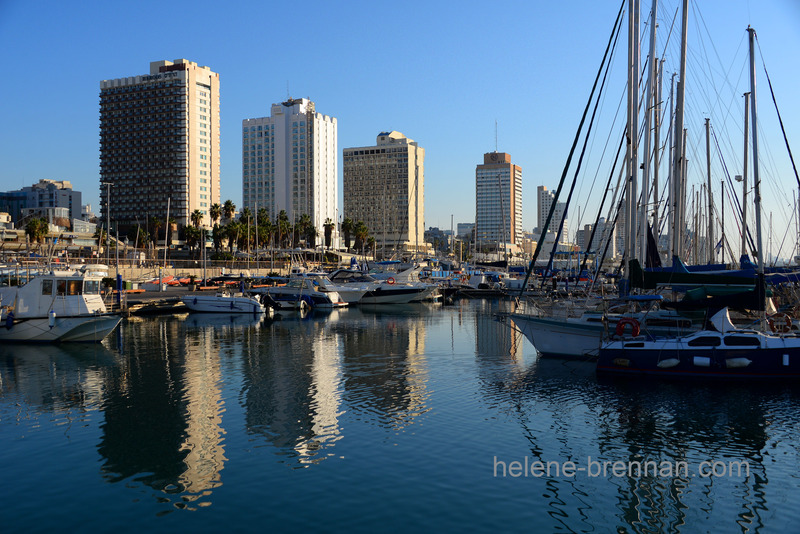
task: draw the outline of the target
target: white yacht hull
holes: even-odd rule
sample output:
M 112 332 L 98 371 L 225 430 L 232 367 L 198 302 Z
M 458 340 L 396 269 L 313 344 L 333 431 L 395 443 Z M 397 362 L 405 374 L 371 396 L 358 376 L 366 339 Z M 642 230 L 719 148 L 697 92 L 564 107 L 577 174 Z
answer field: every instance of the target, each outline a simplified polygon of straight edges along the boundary
M 257 314 L 265 312 L 265 306 L 253 298 L 242 296 L 200 295 L 190 295 L 182 297 L 181 299 L 188 309 L 194 312 L 219 313 L 248 313 Z
M 105 314 L 95 316 L 55 317 L 51 328 L 49 318 L 34 318 L 15 320 L 9 329 L 9 321 L 7 321 L 0 325 L 0 341 L 17 342 L 40 342 L 44 343 L 61 342 L 100 342 L 120 323 L 121 317 L 115 314 Z

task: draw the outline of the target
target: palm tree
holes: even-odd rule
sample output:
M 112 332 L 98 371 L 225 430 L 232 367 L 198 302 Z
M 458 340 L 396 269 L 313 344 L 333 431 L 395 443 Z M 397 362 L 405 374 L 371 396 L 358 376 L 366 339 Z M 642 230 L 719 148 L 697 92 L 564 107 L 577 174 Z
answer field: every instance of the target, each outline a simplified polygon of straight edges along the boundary
M 154 239 L 157 245 L 158 239 L 158 235 L 159 229 L 163 226 L 163 222 L 156 216 L 152 216 L 149 224 L 153 227 L 153 231 Z
M 191 223 L 193 224 L 195 228 L 199 228 L 200 224 L 201 224 L 204 217 L 204 213 L 201 210 L 197 209 L 192 212 L 190 216 Z
M 228 247 L 232 255 L 233 253 L 233 249 L 235 245 L 238 245 L 237 241 L 241 233 L 241 223 L 237 221 L 232 221 L 224 226 L 225 232 L 225 236 L 228 241 Z
M 198 226 L 188 226 L 184 228 L 184 232 L 186 243 L 189 246 L 190 250 L 193 250 L 195 246 L 199 245 L 201 238 L 201 232 Z
M 364 252 L 364 246 L 366 245 L 366 241 L 369 236 L 369 232 L 364 222 L 359 220 L 354 226 L 353 230 L 355 237 L 355 249 L 361 249 L 362 256 Z
M 272 222 L 267 219 L 259 223 L 258 230 L 258 242 L 265 248 L 270 247 L 272 243 L 272 239 L 274 232 L 274 226 Z
M 374 236 L 369 236 L 367 239 L 367 244 L 368 248 L 372 249 L 372 255 L 373 259 L 375 258 L 376 254 L 376 240 Z
M 215 225 L 212 230 L 212 239 L 214 246 L 215 251 L 218 253 L 222 246 L 222 243 L 226 236 L 225 227 L 220 227 L 219 225 Z
M 349 217 L 345 217 L 341 224 L 341 231 L 343 232 L 344 236 L 346 250 L 348 251 L 350 250 L 351 234 L 354 230 L 354 223 Z
M 310 216 L 307 214 L 302 214 L 300 218 L 295 225 L 295 231 L 296 241 L 299 242 L 301 238 L 307 239 L 309 230 L 313 225 Z M 308 246 L 308 243 L 305 244 Z
M 305 235 L 307 243 L 308 248 L 314 249 L 316 246 L 316 239 L 319 235 L 318 229 L 311 223 L 306 230 Z
M 212 225 L 216 225 L 222 214 L 222 208 L 219 203 L 213 203 L 210 207 L 209 213 L 212 223 Z
M 236 205 L 230 200 L 226 200 L 223 205 L 222 210 L 224 216 L 226 220 L 231 220 L 235 211 Z
M 277 240 L 279 247 L 287 247 L 286 242 L 288 239 L 291 228 L 288 217 L 285 210 L 281 210 L 277 217 L 276 222 L 276 233 L 278 238 Z
M 326 219 L 323 225 L 324 230 L 325 248 L 330 250 L 332 242 L 332 235 L 335 225 L 330 218 L 326 218 Z
M 247 224 L 252 218 L 252 212 L 248 207 L 244 207 L 240 213 L 239 220 L 245 224 Z

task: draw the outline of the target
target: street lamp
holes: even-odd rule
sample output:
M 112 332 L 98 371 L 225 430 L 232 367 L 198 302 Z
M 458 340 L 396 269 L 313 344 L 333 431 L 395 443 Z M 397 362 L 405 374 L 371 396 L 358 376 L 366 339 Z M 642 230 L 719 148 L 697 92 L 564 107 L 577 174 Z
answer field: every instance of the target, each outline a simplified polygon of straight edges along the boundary
M 107 219 L 106 234 L 106 252 L 107 260 L 106 265 L 110 264 L 110 190 L 111 182 L 101 182 L 101 185 L 105 185 L 107 189 L 106 204 Z

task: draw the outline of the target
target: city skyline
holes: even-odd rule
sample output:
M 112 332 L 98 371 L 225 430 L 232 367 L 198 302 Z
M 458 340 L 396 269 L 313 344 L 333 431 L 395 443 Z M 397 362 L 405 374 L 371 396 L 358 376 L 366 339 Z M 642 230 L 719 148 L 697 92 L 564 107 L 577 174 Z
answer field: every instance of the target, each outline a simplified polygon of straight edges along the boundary
M 269 42 L 290 44 L 264 50 L 261 33 L 248 31 L 246 21 L 274 17 L 274 8 L 250 3 L 224 8 L 208 2 L 173 4 L 186 20 L 179 27 L 151 17 L 159 4 L 144 2 L 141 10 L 122 16 L 115 6 L 92 1 L 77 7 L 51 3 L 43 10 L 18 1 L 0 6 L 0 39 L 9 54 L 8 72 L 16 73 L 6 83 L 0 110 L 4 117 L 0 154 L 6 164 L 0 174 L 5 190 L 19 189 L 43 179 L 70 180 L 96 212 L 100 211 L 98 82 L 143 72 L 141 66 L 162 59 L 187 58 L 220 74 L 221 151 L 221 198 L 242 207 L 241 120 L 268 115 L 270 103 L 306 96 L 339 121 L 339 158 L 343 147 L 360 146 L 379 131 L 401 131 L 427 148 L 425 225 L 449 228 L 452 214 L 455 222 L 474 222 L 474 164 L 482 154 L 496 150 L 512 154 L 524 170 L 523 227 L 527 232 L 536 226 L 536 185 L 555 191 L 619 5 L 587 3 L 579 8 L 510 2 L 494 16 L 480 5 L 426 5 L 426 17 L 419 18 L 412 9 L 399 12 L 388 6 L 310 4 L 314 17 L 312 39 L 292 39 L 292 25 L 274 25 Z M 767 64 L 790 143 L 800 141 L 800 113 L 791 93 L 799 80 L 790 53 L 799 47 L 800 6 L 787 0 L 756 5 L 743 1 L 690 4 L 690 51 L 699 48 L 701 37 L 715 40 L 702 57 L 690 59 L 687 93 L 690 171 L 694 183 L 700 183 L 704 165 L 703 114 L 710 114 L 724 149 L 736 155 L 741 150 L 736 97 L 747 77 L 742 73 L 741 52 L 746 49 L 746 26 L 751 23 L 759 33 L 759 50 Z M 759 98 L 768 170 L 761 179 L 776 181 L 765 189 L 765 202 L 772 202 L 777 227 L 792 199 L 781 192 L 797 190 L 780 134 L 774 133 L 769 87 L 761 78 Z M 593 137 L 583 171 L 588 177 L 572 202 L 591 214 L 592 180 L 604 181 L 609 162 L 598 163 L 607 135 L 619 135 L 608 123 Z M 617 52 L 601 113 L 613 114 L 624 88 L 624 50 Z M 679 24 L 673 20 L 680 3 L 674 0 L 659 5 L 659 37 L 674 47 Z M 705 80 L 708 61 L 734 81 L 735 87 L 716 86 L 715 98 L 694 87 Z M 214 31 L 198 40 L 196 27 L 204 20 L 214 20 Z M 41 134 L 45 125 L 55 125 L 59 140 Z M 674 62 L 665 66 L 665 93 L 669 92 L 669 73 L 675 70 Z M 648 6 L 642 5 L 642 31 L 645 36 Z M 721 176 L 715 176 L 713 189 L 718 189 Z M 732 175 L 740 164 L 728 163 Z M 781 229 L 795 225 L 785 218 Z M 388 53 L 393 44 L 403 53 Z M 573 228 L 590 222 L 588 215 Z

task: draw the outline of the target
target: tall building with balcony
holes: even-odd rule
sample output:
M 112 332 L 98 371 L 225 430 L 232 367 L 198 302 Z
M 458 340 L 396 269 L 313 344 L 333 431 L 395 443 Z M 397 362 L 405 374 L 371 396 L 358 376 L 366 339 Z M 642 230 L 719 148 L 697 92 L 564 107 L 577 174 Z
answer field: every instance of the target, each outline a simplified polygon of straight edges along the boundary
M 484 154 L 484 163 L 476 166 L 476 215 L 475 234 L 476 244 L 479 249 L 497 249 L 498 244 L 521 244 L 523 231 L 522 222 L 522 168 L 512 163 L 510 155 L 506 153 L 492 152 Z
M 246 119 L 242 123 L 242 148 L 243 206 L 254 212 L 264 207 L 273 221 L 282 209 L 286 211 L 290 221 L 294 221 L 307 214 L 322 236 L 326 218 L 335 221 L 338 213 L 338 157 L 337 118 L 315 112 L 315 103 L 304 98 L 271 105 L 271 117 Z
M 397 251 L 426 251 L 424 236 L 424 161 L 425 151 L 418 143 L 399 132 L 380 132 L 377 137 L 377 145 L 343 149 L 343 161 L 344 217 L 357 221 L 363 221 L 376 242 L 376 247 L 380 252 Z
M 144 224 L 146 218 L 156 216 L 164 221 L 169 207 L 169 217 L 184 225 L 190 224 L 190 216 L 196 209 L 204 213 L 203 224 L 210 224 L 209 206 L 220 201 L 219 74 L 185 59 L 151 62 L 149 74 L 101 81 L 100 86 L 100 175 L 101 219 L 105 221 L 109 210 L 112 219 L 122 225 Z

